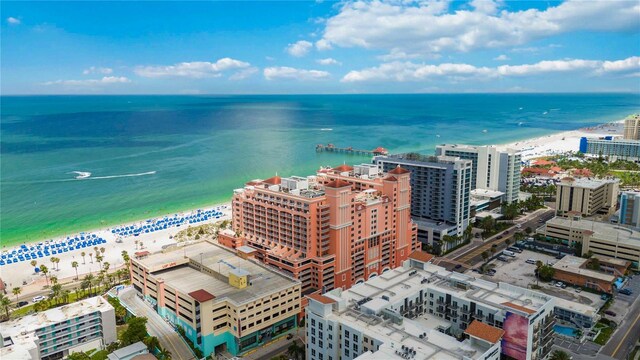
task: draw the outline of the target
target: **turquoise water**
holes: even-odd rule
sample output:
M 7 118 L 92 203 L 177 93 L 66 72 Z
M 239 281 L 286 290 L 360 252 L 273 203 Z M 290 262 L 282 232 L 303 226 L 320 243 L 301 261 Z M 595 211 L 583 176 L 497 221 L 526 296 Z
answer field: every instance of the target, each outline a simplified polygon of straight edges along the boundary
M 324 143 L 370 149 L 383 145 L 393 152 L 416 151 L 433 154 L 435 144 L 449 142 L 477 144 L 504 143 L 620 119 L 629 114 L 640 111 L 640 96 L 627 94 L 533 94 L 455 95 L 430 95 L 212 96 L 47 96 L 1 97 L 0 227 L 2 246 L 53 237 L 226 201 L 234 189 L 255 178 L 276 175 L 310 175 L 321 165 L 368 162 L 370 158 L 338 154 L 316 153 L 315 144 Z M 87 179 L 74 179 L 82 173 L 91 173 Z
M 554 325 L 554 330 L 556 333 L 570 337 L 574 337 L 574 328 L 569 327 L 561 325 L 556 325 L 558 324 Z

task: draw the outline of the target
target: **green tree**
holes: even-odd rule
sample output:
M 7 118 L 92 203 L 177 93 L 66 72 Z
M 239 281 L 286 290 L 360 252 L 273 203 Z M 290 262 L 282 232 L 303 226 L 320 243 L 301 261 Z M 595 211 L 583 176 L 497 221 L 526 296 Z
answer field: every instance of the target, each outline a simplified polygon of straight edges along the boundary
M 40 264 L 40 270 L 44 275 L 46 280 L 47 286 L 49 285 L 49 281 L 48 276 L 49 271 L 46 265 L 42 264 L 41 266 Z
M 30 264 L 34 269 L 37 265 L 37 261 L 35 260 L 31 260 L 30 263 Z
M 9 318 L 9 312 L 11 304 L 11 300 L 6 296 L 4 294 L 0 293 L 0 311 L 1 311 L 5 312 L 6 318 Z
M 53 300 L 55 300 L 55 303 L 58 304 L 58 299 L 60 296 L 62 289 L 62 285 L 61 285 L 57 283 L 53 285 L 52 284 L 50 298 Z
M 160 347 L 158 352 L 157 355 L 160 360 L 171 360 L 172 358 L 171 352 L 167 349 L 162 347 Z
M 470 223 L 466 228 L 464 231 L 463 236 L 465 240 L 466 241 L 470 241 L 472 237 L 473 231 L 473 225 Z
M 86 254 L 83 250 L 81 253 L 81 255 L 83 259 L 83 264 L 86 264 L 85 258 Z
M 568 353 L 565 352 L 560 350 L 555 350 L 551 355 L 550 359 L 553 360 L 570 360 L 571 358 Z
M 75 269 L 76 275 L 75 280 L 78 280 L 78 271 L 77 269 L 79 265 L 77 261 L 73 261 L 71 264 L 71 266 Z
M 298 345 L 296 341 L 293 341 L 287 350 L 287 354 L 291 357 L 296 360 L 300 360 L 305 358 L 305 351 L 304 347 Z
M 483 251 L 481 254 L 482 259 L 486 262 L 489 257 L 489 253 L 487 251 Z
M 548 281 L 552 280 L 555 272 L 555 270 L 552 266 L 546 265 L 542 265 L 538 270 L 538 272 L 540 279 L 544 281 Z
M 18 297 L 19 295 L 22 291 L 23 290 L 19 287 L 14 287 L 12 290 L 12 294 L 15 295 L 16 299 L 16 303 L 18 301 Z
M 95 278 L 93 274 L 88 274 L 83 278 L 83 282 L 81 283 L 81 287 L 90 289 L 89 290 L 89 293 L 91 296 L 92 292 L 92 288 L 93 282 Z
M 591 257 L 587 265 L 587 268 L 592 270 L 599 271 L 600 269 L 600 260 L 596 257 Z
M 90 262 L 93 263 L 93 253 L 89 253 L 88 255 L 90 256 Z
M 147 336 L 142 342 L 146 345 L 149 352 L 153 353 L 156 349 L 160 348 L 160 345 L 158 340 L 157 337 L 153 336 Z
M 143 317 L 131 317 L 127 322 L 128 326 L 126 330 L 121 334 L 120 340 L 123 346 L 127 346 L 139 341 L 143 341 L 147 335 L 147 326 L 146 328 L 147 319 Z

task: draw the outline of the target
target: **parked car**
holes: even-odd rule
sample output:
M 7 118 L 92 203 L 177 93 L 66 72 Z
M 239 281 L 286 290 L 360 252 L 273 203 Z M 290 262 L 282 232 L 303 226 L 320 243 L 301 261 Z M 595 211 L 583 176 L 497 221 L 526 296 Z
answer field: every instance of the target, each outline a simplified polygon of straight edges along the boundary
M 503 250 L 502 253 L 503 255 L 511 257 L 515 257 L 515 253 L 511 251 L 507 250 Z
M 501 235 L 497 236 L 497 239 L 502 239 L 503 237 L 504 236 Z
M 559 259 L 565 258 L 563 257 L 566 255 L 559 254 L 554 258 Z
M 561 288 L 564 284 L 562 282 L 558 281 L 555 285 L 557 287 Z
M 527 258 L 526 263 L 531 264 L 536 264 L 536 261 L 533 259 L 528 259 Z
M 455 265 L 454 269 L 458 270 L 458 269 L 462 268 L 462 265 L 458 264 L 456 265 Z
M 604 312 L 606 315 L 613 316 L 615 317 L 617 314 L 614 312 L 610 310 L 607 310 Z
M 521 253 L 522 251 L 522 250 L 516 247 L 508 247 L 507 250 L 510 251 L 517 253 Z
M 561 288 L 565 289 L 567 286 L 566 284 L 562 283 L 561 286 Z
M 35 296 L 37 297 L 33 297 L 32 301 L 35 303 L 39 302 L 45 299 L 45 297 L 43 296 Z
M 601 297 L 601 299 L 606 301 L 607 299 L 608 301 L 609 296 L 606 294 L 602 294 Z
M 21 301 L 17 303 L 17 307 L 22 307 L 28 305 L 28 301 Z
M 508 262 L 508 259 L 507 258 L 503 256 L 499 256 L 497 259 L 497 260 L 505 262 Z
M 579 293 L 583 290 L 579 287 L 577 287 L 575 290 L 576 293 Z
M 623 289 L 619 291 L 620 294 L 629 295 L 631 295 L 633 292 L 629 289 Z

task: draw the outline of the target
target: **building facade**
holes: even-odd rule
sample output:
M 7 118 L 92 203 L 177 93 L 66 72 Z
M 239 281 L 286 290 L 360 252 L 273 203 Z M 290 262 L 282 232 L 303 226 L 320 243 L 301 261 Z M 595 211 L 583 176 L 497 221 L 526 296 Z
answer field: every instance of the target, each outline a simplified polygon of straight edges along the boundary
M 579 151 L 583 153 L 598 156 L 608 157 L 610 161 L 621 160 L 633 161 L 635 162 L 640 161 L 640 140 L 623 139 L 610 136 L 599 138 L 593 138 L 581 137 Z
M 373 162 L 386 172 L 391 171 L 399 166 L 411 172 L 411 214 L 418 225 L 418 239 L 423 243 L 451 246 L 456 246 L 451 243 L 442 243 L 443 235 L 461 236 L 469 224 L 470 216 L 471 172 L 472 161 L 453 157 L 442 156 L 435 157 L 412 153 L 406 154 L 373 157 Z
M 629 225 L 637 228 L 640 227 L 640 192 L 622 192 L 620 196 L 620 208 L 619 212 L 618 221 L 620 224 Z
M 636 228 L 614 224 L 583 219 L 578 216 L 572 216 L 568 217 L 556 217 L 548 220 L 544 226 L 537 230 L 538 233 L 550 238 L 561 240 L 565 241 L 567 245 L 581 244 L 581 255 L 587 254 L 590 251 L 596 255 L 630 261 L 633 268 L 637 269 L 640 262 L 640 232 Z
M 566 177 L 556 184 L 556 213 L 561 216 L 567 216 L 575 213 L 579 213 L 585 216 L 595 215 L 596 213 L 607 214 L 612 214 L 615 210 L 617 206 L 619 185 L 619 180 L 615 179 L 600 179 L 576 178 Z
M 627 117 L 624 121 L 624 138 L 631 140 L 640 140 L 640 114 L 634 114 Z
M 133 286 L 160 315 L 176 326 L 181 327 L 191 342 L 207 356 L 227 351 L 233 355 L 242 354 L 276 338 L 283 336 L 297 328 L 297 317 L 301 310 L 301 293 L 300 282 L 267 267 L 254 259 L 245 259 L 227 249 L 208 242 L 204 242 L 165 253 L 160 253 L 131 261 L 131 281 Z
M 553 265 L 554 271 L 553 279 L 577 286 L 588 288 L 601 292 L 612 294 L 614 290 L 614 285 L 618 276 L 624 276 L 627 269 L 630 263 L 626 261 L 601 257 L 593 257 L 589 259 L 567 255 Z M 587 266 L 592 259 L 598 259 L 599 263 L 599 270 L 591 269 Z
M 325 291 L 336 288 L 346 288 L 399 266 L 419 244 L 417 240 L 417 225 L 411 221 L 411 196 L 410 171 L 398 167 L 385 174 L 380 172 L 377 166 L 370 164 L 352 166 L 345 165 L 321 169 L 315 176 L 281 178 L 277 176 L 266 180 L 255 180 L 248 183 L 244 188 L 235 190 L 232 201 L 233 211 L 233 229 L 242 239 L 242 243 L 256 249 L 256 258 L 300 280 L 304 294 L 319 290 Z
M 471 177 L 472 189 L 485 189 L 499 191 L 504 193 L 503 201 L 509 203 L 519 200 L 521 152 L 513 149 L 499 150 L 494 146 L 475 146 L 452 144 L 444 144 L 436 146 L 436 156 L 443 155 L 457 157 L 472 161 L 472 173 Z
M 38 359 L 47 360 L 61 359 L 74 352 L 87 351 L 93 349 L 101 349 L 117 340 L 116 333 L 115 310 L 104 298 L 98 296 L 73 303 L 39 313 L 26 316 L 0 324 L 0 358 L 10 360 L 34 360 Z
M 494 283 L 463 274 L 447 271 L 443 268 L 430 263 L 430 255 L 416 251 L 401 267 L 346 290 L 336 289 L 322 295 L 314 295 L 310 300 L 306 315 L 307 350 L 311 360 L 322 359 L 318 354 L 325 348 L 323 359 L 366 359 L 395 358 L 392 349 L 399 350 L 401 359 L 405 349 L 409 348 L 409 359 L 445 359 L 462 357 L 472 359 L 499 359 L 502 355 L 517 359 L 544 359 L 549 353 L 553 344 L 554 298 L 547 295 L 505 283 Z M 454 337 L 466 338 L 463 342 L 456 341 Z

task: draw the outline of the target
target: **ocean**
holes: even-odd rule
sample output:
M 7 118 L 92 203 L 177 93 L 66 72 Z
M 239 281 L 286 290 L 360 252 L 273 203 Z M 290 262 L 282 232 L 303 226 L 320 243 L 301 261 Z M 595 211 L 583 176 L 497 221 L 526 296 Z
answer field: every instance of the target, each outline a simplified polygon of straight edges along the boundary
M 370 162 L 369 157 L 315 152 L 315 145 L 319 143 L 366 149 L 382 146 L 393 152 L 417 151 L 432 155 L 436 143 L 500 144 L 621 119 L 640 110 L 640 96 L 628 94 L 423 94 L 415 95 L 169 96 L 1 96 L 0 136 L 0 243 L 5 246 L 84 231 L 228 201 L 234 189 L 255 178 L 312 174 L 322 165 Z

